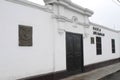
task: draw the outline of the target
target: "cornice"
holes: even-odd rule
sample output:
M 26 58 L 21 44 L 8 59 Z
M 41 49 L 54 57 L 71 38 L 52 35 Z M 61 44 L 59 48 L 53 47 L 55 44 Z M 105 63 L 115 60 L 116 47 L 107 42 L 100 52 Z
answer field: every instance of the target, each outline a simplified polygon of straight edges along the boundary
M 118 30 L 113 29 L 106 27 L 102 25 L 97 24 L 92 22 L 89 23 L 94 26 L 94 25 L 108 30 L 111 31 L 119 33 L 120 31 Z
M 53 15 L 52 18 L 56 19 L 60 22 L 67 22 L 74 23 L 78 25 L 82 25 L 86 27 L 87 29 L 89 26 L 89 24 L 83 23 L 78 21 L 74 21 L 74 19 L 72 19 L 74 18 L 70 19 L 64 16 L 60 15 Z M 72 16 L 74 17 L 76 16 Z
M 46 3 L 44 4 L 49 4 L 60 1 L 67 2 L 68 3 L 72 1 L 70 0 L 42 0 Z
M 46 12 L 53 13 L 53 11 L 45 6 L 42 6 L 38 4 L 25 0 L 5 0 L 7 1 L 18 4 L 31 7 L 34 8 L 39 9 Z
M 86 8 L 84 8 L 78 5 L 71 2 L 67 3 L 70 4 L 68 5 L 74 8 L 79 11 L 81 10 L 85 13 L 82 13 L 90 17 L 91 16 L 92 16 L 94 12 L 93 11 Z
M 49 4 L 54 4 L 61 5 L 74 11 L 82 14 L 90 17 L 91 16 L 93 15 L 93 11 L 90 10 L 86 8 L 84 8 L 76 4 L 75 4 L 72 2 L 68 0 L 50 0 L 46 3 Z

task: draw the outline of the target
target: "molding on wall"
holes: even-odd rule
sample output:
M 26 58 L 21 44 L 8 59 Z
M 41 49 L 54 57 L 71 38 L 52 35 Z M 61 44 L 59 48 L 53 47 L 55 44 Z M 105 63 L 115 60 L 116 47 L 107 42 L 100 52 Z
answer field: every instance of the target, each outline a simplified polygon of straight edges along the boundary
M 73 23 L 72 19 L 70 19 L 64 16 L 60 15 L 53 15 L 52 18 L 56 19 L 60 22 L 68 22 Z
M 76 4 L 69 0 L 49 0 L 45 2 L 47 3 L 45 4 L 54 4 L 61 5 L 74 11 L 82 14 L 90 17 L 91 16 L 92 16 L 94 12 L 86 8 L 84 8 Z
M 70 19 L 64 16 L 60 15 L 53 15 L 52 18 L 56 19 L 60 22 L 66 22 L 75 23 L 76 24 L 85 26 L 85 28 L 89 28 L 89 24 L 82 23 L 78 21 L 74 21 L 74 19 L 72 19 L 74 18 Z M 76 16 L 72 16 L 74 17 Z
M 52 9 L 50 9 L 46 6 L 41 6 L 43 5 L 38 4 L 25 0 L 6 0 L 6 1 L 18 4 L 23 5 L 29 7 L 27 6 L 34 8 L 39 9 L 46 12 L 53 13 Z
M 59 1 L 57 0 L 44 0 L 45 4 L 48 4 Z M 61 0 L 61 1 L 69 3 L 67 2 L 71 2 L 71 0 Z

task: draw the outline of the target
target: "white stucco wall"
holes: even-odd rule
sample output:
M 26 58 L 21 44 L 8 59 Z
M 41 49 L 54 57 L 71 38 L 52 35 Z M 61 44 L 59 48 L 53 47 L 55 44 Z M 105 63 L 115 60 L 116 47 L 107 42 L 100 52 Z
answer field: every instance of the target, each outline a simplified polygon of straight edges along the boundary
M 89 22 L 88 16 L 82 14 L 64 6 L 58 6 L 58 4 L 53 5 L 48 7 L 54 10 L 53 11 L 53 12 L 45 10 L 48 8 L 44 9 L 40 9 L 40 7 L 36 6 L 30 6 L 31 3 L 26 5 L 22 3 L 16 3 L 10 2 L 8 2 L 13 0 L 11 0 L 5 1 L 7 0 L 1 0 L 0 3 L 0 22 L 1 20 L 0 27 L 0 39 L 1 37 L 0 44 L 0 80 L 13 80 L 22 78 L 27 77 L 34 76 L 42 74 L 44 74 L 52 72 L 66 70 L 66 32 L 81 34 L 83 35 L 83 44 L 84 54 L 83 52 L 84 58 L 84 66 L 91 64 L 113 59 L 118 58 L 120 57 L 120 49 L 119 43 L 120 45 L 120 40 L 119 33 L 116 32 L 102 27 L 90 24 L 90 26 L 86 26 L 83 24 L 88 24 Z M 29 47 L 20 47 L 18 41 L 19 37 L 18 30 L 18 25 L 25 25 L 32 26 L 33 28 L 33 46 Z M 105 33 L 105 37 L 102 37 L 102 55 L 96 55 L 96 44 L 91 44 L 90 42 L 90 38 L 92 37 L 96 37 L 93 33 L 92 27 L 95 26 L 101 28 L 103 33 Z M 112 53 L 111 48 L 111 39 L 115 39 L 116 47 L 116 53 L 114 54 Z M 75 16 L 78 20 L 79 24 L 73 21 L 73 16 Z M 60 16 L 62 16 L 62 19 L 60 19 L 54 18 L 55 15 Z M 43 8 L 43 6 L 41 6 L 41 8 Z
M 34 8 L 27 6 L 6 1 L 7 0 L 0 0 L 0 29 L 1 27 L 0 32 L 0 80 L 13 80 L 26 77 L 43 74 L 46 73 L 53 72 L 54 70 L 53 66 L 54 66 L 53 58 L 54 54 L 53 43 L 53 22 L 51 18 L 51 13 L 45 12 L 39 9 Z M 29 47 L 21 47 L 19 46 L 18 37 L 18 24 L 32 26 L 33 28 L 33 46 Z
M 88 37 L 84 39 L 84 45 L 85 43 L 84 48 L 84 58 L 85 62 L 84 60 L 84 65 L 88 65 L 92 64 L 106 61 L 118 58 L 120 57 L 120 52 L 119 47 L 120 49 L 119 42 L 119 36 L 117 31 L 113 31 L 108 29 L 106 29 L 100 26 L 98 26 L 91 24 L 90 27 L 87 32 L 89 33 L 89 36 Z M 102 55 L 97 55 L 96 51 L 96 36 L 101 37 L 102 41 Z M 102 31 L 100 32 L 105 34 L 105 36 L 103 36 L 93 35 L 93 26 L 101 29 Z M 112 53 L 111 40 L 111 39 L 115 39 L 115 44 L 116 52 L 114 53 Z M 89 39 L 92 37 L 94 37 L 95 43 L 95 44 L 91 44 L 91 40 Z

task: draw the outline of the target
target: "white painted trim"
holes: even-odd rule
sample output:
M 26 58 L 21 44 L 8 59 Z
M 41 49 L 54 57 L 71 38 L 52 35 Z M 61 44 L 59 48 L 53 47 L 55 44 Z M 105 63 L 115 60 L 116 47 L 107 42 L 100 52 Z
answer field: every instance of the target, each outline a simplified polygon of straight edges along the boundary
M 26 0 L 5 0 L 11 2 L 22 5 L 27 6 L 34 8 L 39 9 L 46 12 L 53 13 L 53 11 L 45 6 L 40 5 Z
M 94 26 L 94 25 L 108 30 L 111 31 L 119 33 L 120 31 L 119 30 L 115 30 L 104 26 L 103 25 L 95 24 L 97 23 L 90 22 L 90 24 Z

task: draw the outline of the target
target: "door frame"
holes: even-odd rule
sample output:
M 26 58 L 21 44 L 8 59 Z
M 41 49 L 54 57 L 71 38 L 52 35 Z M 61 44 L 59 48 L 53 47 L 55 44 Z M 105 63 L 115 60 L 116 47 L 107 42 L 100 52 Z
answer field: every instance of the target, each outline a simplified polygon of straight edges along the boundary
M 83 38 L 83 34 L 70 32 L 66 32 L 65 36 L 66 35 L 65 41 L 67 41 L 67 36 L 67 34 L 78 35 L 82 37 L 81 43 L 82 47 L 81 57 L 82 56 L 81 62 L 82 66 L 81 64 L 82 71 L 81 69 L 82 72 L 78 71 L 80 70 L 68 72 L 67 69 L 67 42 L 66 43 L 66 70 L 68 75 L 71 75 L 80 73 L 84 72 L 84 51 Z

